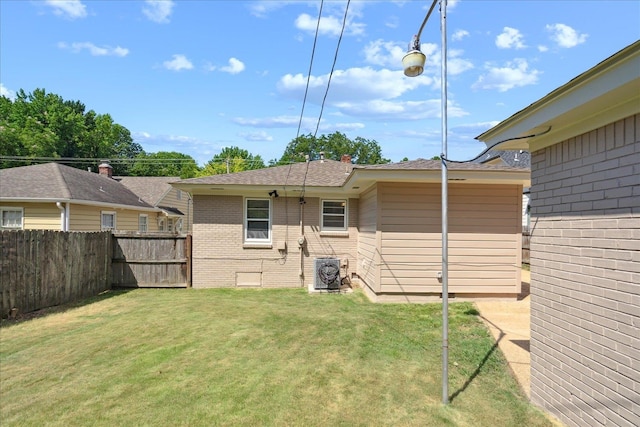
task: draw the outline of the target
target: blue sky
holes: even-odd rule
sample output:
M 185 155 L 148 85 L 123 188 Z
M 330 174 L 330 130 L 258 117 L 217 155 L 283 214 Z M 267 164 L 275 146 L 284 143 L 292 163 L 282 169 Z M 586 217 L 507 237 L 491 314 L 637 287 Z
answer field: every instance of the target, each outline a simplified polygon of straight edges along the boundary
M 0 5 L 0 91 L 11 98 L 19 88 L 29 92 L 41 87 L 68 100 L 79 100 L 98 114 L 110 114 L 116 122 L 126 127 L 147 152 L 176 151 L 193 156 L 201 166 L 226 146 L 238 146 L 267 161 L 281 156 L 288 143 L 297 136 L 321 1 L 132 1 L 67 0 L 61 1 L 1 0 Z M 609 1 L 450 0 L 447 11 L 448 77 L 448 158 L 464 160 L 476 156 L 485 146 L 473 138 L 640 38 L 640 2 L 636 0 Z M 348 1 L 324 1 L 300 134 L 327 134 L 340 131 L 352 139 L 359 137 L 379 142 L 384 156 L 394 161 L 440 155 L 440 17 L 437 5 L 421 36 L 422 50 L 428 56 L 424 74 L 413 79 L 403 75 L 401 60 L 410 41 L 421 25 L 431 1 L 350 1 L 337 59 L 333 64 Z M 332 66 L 334 70 L 320 120 L 320 112 Z

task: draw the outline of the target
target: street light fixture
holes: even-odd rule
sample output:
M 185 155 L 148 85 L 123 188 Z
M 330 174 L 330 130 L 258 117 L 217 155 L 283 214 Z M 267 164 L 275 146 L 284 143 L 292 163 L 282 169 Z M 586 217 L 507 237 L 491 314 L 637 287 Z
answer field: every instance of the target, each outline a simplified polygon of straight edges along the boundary
M 442 45 L 441 60 L 441 127 L 442 147 L 441 162 L 442 182 L 441 186 L 442 228 L 442 298 L 443 314 L 442 337 L 442 404 L 449 404 L 448 387 L 448 173 L 446 161 L 447 155 L 447 55 L 446 32 L 446 14 L 447 0 L 440 0 L 441 24 L 441 41 Z M 409 47 L 409 51 L 403 58 L 404 74 L 409 77 L 414 77 L 422 74 L 426 58 L 420 50 L 420 35 L 438 0 L 434 0 L 418 32 L 414 37 Z

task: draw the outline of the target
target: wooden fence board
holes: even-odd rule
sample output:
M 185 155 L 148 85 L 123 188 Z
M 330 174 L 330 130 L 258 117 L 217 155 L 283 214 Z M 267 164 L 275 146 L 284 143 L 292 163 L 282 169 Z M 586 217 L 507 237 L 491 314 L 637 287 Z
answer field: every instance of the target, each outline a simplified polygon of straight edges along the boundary
M 187 287 L 190 282 L 190 250 L 186 250 L 192 241 L 185 236 L 144 234 L 115 234 L 113 240 L 112 275 L 112 286 L 117 287 Z
M 109 232 L 86 233 L 80 232 L 64 232 L 48 230 L 1 230 L 0 235 L 0 316 L 7 317 L 15 309 L 21 314 L 94 296 L 113 287 L 188 287 L 191 282 L 191 236 L 159 235 L 113 235 Z

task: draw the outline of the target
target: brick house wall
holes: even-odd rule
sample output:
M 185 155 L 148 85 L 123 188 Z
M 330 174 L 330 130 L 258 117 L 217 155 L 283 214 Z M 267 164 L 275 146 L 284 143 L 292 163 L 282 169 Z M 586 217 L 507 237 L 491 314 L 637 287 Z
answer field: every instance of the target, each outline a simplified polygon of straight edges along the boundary
M 627 118 L 532 153 L 531 222 L 531 400 L 570 426 L 640 426 L 640 114 Z
M 272 245 L 265 247 L 255 247 L 243 244 L 243 196 L 207 196 L 195 195 L 194 200 L 192 263 L 192 282 L 194 288 L 247 286 L 256 287 L 303 287 L 314 282 L 314 258 L 331 257 L 339 258 L 344 266 L 341 270 L 341 277 L 348 277 L 355 271 L 357 255 L 357 233 L 358 199 L 348 199 L 348 233 L 321 232 L 320 227 L 320 197 L 306 197 L 304 207 L 304 228 L 306 243 L 302 259 L 302 266 L 304 273 L 304 283 L 300 280 L 301 256 L 297 241 L 300 235 L 300 206 L 298 197 L 280 197 L 272 199 Z M 281 243 L 286 243 L 286 250 L 280 251 Z

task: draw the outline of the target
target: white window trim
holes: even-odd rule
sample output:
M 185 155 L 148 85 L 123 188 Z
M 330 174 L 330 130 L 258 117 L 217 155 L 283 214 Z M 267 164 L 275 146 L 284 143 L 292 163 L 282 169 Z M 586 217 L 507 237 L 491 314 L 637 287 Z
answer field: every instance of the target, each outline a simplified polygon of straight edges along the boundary
M 22 230 L 24 226 L 24 208 L 20 207 L 0 207 L 0 229 L 15 230 Z M 20 212 L 20 224 L 17 226 L 5 226 L 1 223 L 3 214 L 5 212 Z
M 149 219 L 147 214 L 139 214 L 138 223 L 138 231 L 141 232 L 148 232 L 149 230 Z M 145 223 L 144 224 L 146 229 L 145 230 L 141 230 L 141 222 L 140 222 L 143 217 L 145 219 Z
M 348 233 L 348 223 L 349 225 L 348 216 L 348 199 L 322 199 L 320 202 L 320 232 L 326 235 L 331 234 L 341 234 Z M 324 227 L 324 202 L 340 202 L 345 204 L 344 209 L 344 227 Z
M 116 212 L 114 211 L 101 211 L 100 217 L 101 229 L 102 230 L 113 230 L 115 231 L 117 227 L 117 219 Z M 113 217 L 113 227 L 104 227 L 103 219 L 103 215 L 112 215 Z
M 249 197 L 245 197 L 244 201 L 243 216 L 243 240 L 245 247 L 250 246 L 270 246 L 272 242 L 272 230 L 273 204 L 271 198 Z M 251 239 L 247 237 L 248 228 L 247 207 L 249 200 L 264 200 L 268 201 L 269 205 L 268 232 L 268 239 Z

